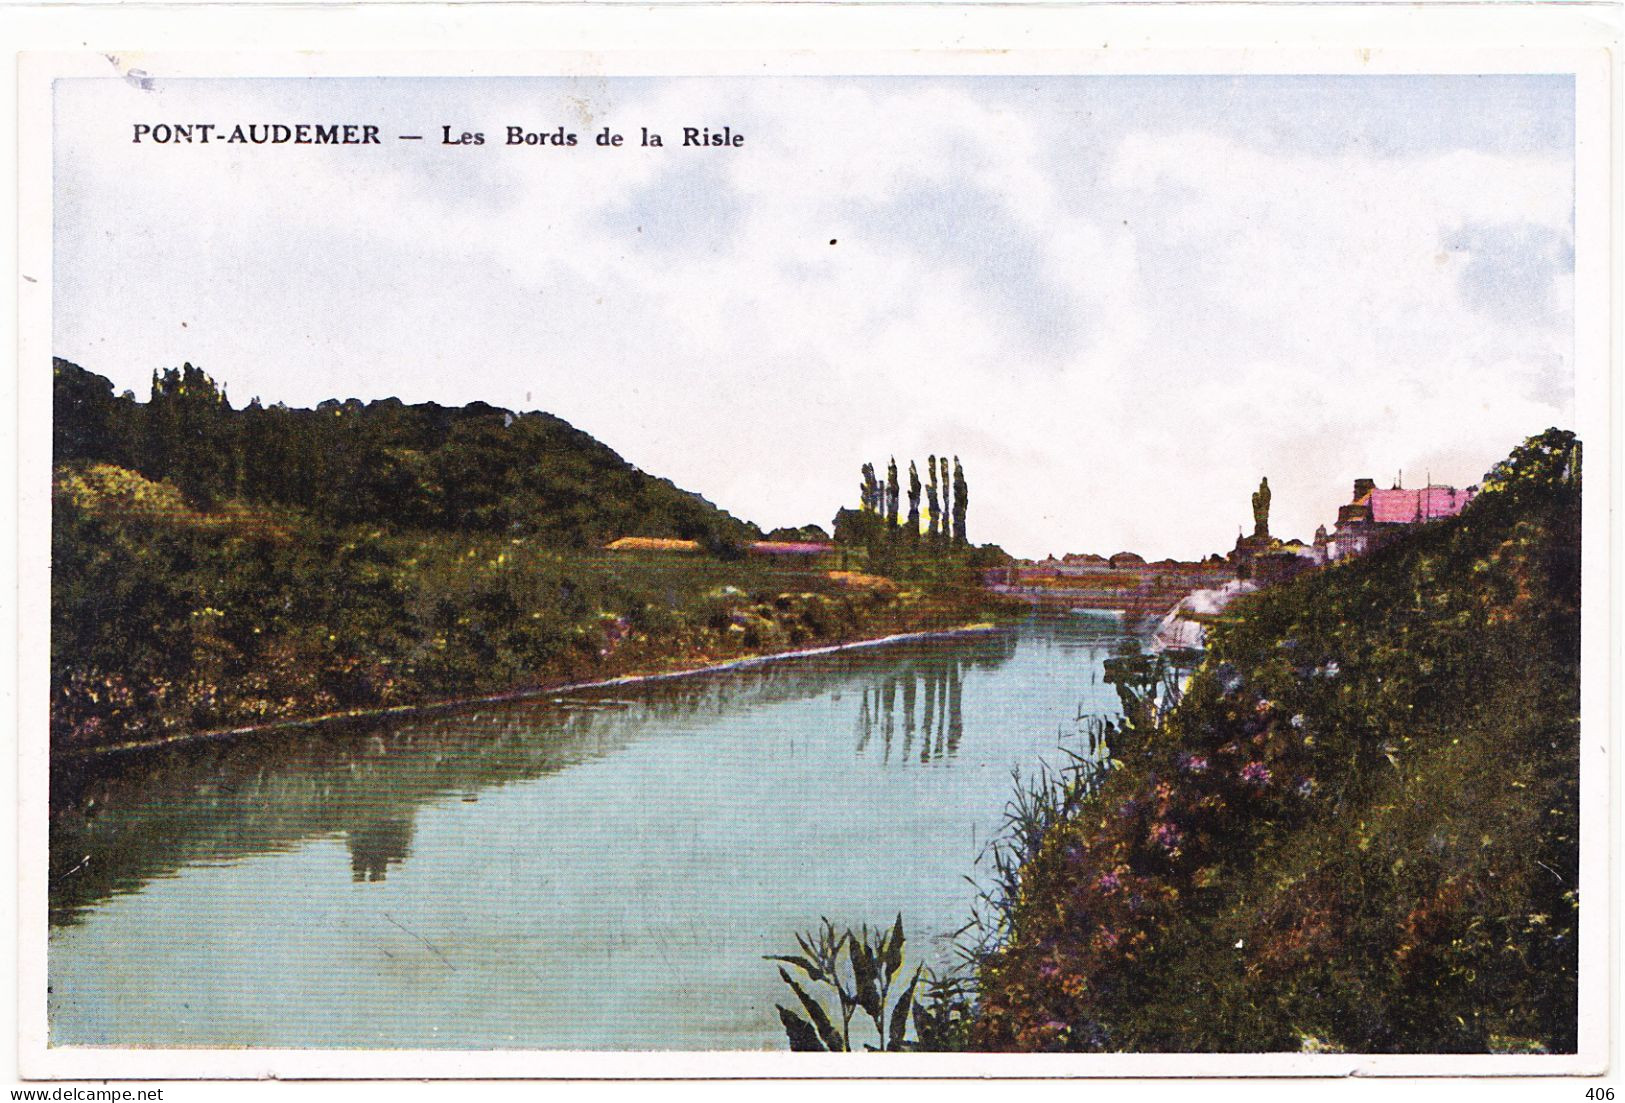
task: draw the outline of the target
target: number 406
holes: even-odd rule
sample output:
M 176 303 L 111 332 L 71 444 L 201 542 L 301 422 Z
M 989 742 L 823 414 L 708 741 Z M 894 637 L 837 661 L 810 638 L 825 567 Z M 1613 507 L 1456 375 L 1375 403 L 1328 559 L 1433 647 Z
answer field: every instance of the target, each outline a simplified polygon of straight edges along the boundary
M 1594 1087 L 1588 1089 L 1586 1093 L 1586 1098 L 1601 1103 L 1607 1103 L 1615 1098 L 1613 1087 Z

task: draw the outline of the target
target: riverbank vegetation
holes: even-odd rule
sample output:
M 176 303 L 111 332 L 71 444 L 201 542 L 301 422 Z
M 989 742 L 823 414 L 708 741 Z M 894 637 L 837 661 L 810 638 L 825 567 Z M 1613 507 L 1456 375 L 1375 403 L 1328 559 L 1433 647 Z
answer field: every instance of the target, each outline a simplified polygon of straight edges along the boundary
M 1555 430 L 1528 442 L 1487 476 L 1484 495 L 1458 518 L 1418 528 L 1382 551 L 1247 598 L 1214 630 L 1207 657 L 1174 710 L 1117 735 L 1120 763 L 1078 812 L 1050 831 L 1024 872 L 1008 943 L 984 964 L 974 1046 L 994 1049 L 1468 1051 L 1573 1050 L 1576 1036 L 1578 822 L 1579 490 L 1577 442 Z
M 1244 597 L 1212 627 L 1206 656 L 1179 694 L 1170 695 L 1154 661 L 1124 657 L 1107 672 L 1124 696 L 1124 715 L 1106 732 L 1111 769 L 1057 771 L 1016 802 L 965 977 L 969 1025 L 947 1044 L 977 1050 L 1065 1051 L 1573 1052 L 1577 1035 L 1580 444 L 1555 429 L 1526 442 L 1487 475 L 1483 494 L 1456 518 L 1418 527 L 1376 552 Z
M 702 665 L 756 654 L 962 625 L 996 613 L 962 560 L 880 576 L 865 555 L 800 566 L 742 552 L 761 532 L 700 498 L 637 470 L 599 442 L 547 414 L 517 415 L 480 404 L 462 408 L 334 401 L 312 410 L 230 406 L 223 388 L 192 366 L 155 376 L 150 402 L 114 395 L 107 379 L 57 361 L 52 541 L 51 746 L 66 752 L 334 712 L 410 704 Z M 683 555 L 606 554 L 603 542 L 627 534 L 697 541 L 701 551 Z

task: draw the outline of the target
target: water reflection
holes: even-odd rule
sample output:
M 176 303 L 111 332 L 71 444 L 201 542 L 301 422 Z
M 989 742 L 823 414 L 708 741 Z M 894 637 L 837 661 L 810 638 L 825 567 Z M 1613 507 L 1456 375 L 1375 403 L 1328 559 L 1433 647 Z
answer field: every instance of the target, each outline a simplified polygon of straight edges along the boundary
M 871 738 L 881 739 L 885 762 L 909 758 L 916 741 L 920 763 L 954 756 L 963 732 L 960 698 L 967 671 L 993 669 L 1009 660 L 1017 645 L 1013 631 L 951 639 L 921 640 L 545 699 L 474 706 L 463 712 L 279 732 L 233 741 L 63 765 L 51 779 L 50 911 L 52 924 L 73 923 L 86 908 L 192 865 L 234 862 L 253 855 L 288 851 L 310 838 L 340 838 L 350 851 L 350 875 L 356 883 L 384 882 L 390 869 L 410 860 L 419 810 L 439 802 L 477 800 L 480 791 L 534 779 L 617 753 L 633 742 L 711 718 L 829 694 L 858 693 L 862 716 L 859 755 Z M 914 723 L 915 699 L 924 700 L 921 724 Z
M 916 760 L 914 745 L 918 744 L 917 763 L 924 764 L 956 758 L 964 734 L 963 689 L 966 664 L 956 659 L 917 668 L 911 665 L 883 678 L 877 685 L 863 687 L 858 714 L 856 751 L 863 758 L 877 739 L 882 764 L 891 764 L 895 749 L 899 765 Z M 917 725 L 916 701 L 923 702 Z
M 69 921 L 84 907 L 196 862 L 219 863 L 291 848 L 309 837 L 342 836 L 348 841 L 356 880 L 377 881 L 409 855 L 416 809 L 443 796 L 548 773 L 624 745 L 631 733 L 600 722 L 602 714 L 566 712 L 555 706 L 531 705 L 435 717 L 397 726 L 374 724 L 276 733 L 228 744 L 189 747 L 143 756 L 117 756 L 95 767 L 62 768 L 52 783 L 51 910 L 53 922 Z
M 963 684 L 970 671 L 995 671 L 1013 657 L 1018 643 L 1013 633 L 992 633 L 962 641 L 958 649 L 916 648 L 895 653 L 887 669 L 861 687 L 856 723 L 856 752 L 860 758 L 877 754 L 882 764 L 917 762 L 923 765 L 955 758 L 964 736 Z
M 412 818 L 388 818 L 347 831 L 347 843 L 351 854 L 352 879 L 357 882 L 377 882 L 385 880 L 389 865 L 401 863 L 409 856 L 415 826 Z
M 883 764 L 916 762 L 921 765 L 950 761 L 957 756 L 964 736 L 964 685 L 971 671 L 995 671 L 1012 657 L 1018 644 L 1013 634 L 996 634 L 978 639 L 974 645 L 957 650 L 925 651 L 895 663 L 874 682 L 863 686 L 856 721 L 856 752 L 861 757 L 877 754 Z M 1088 668 L 1091 685 L 1098 685 L 1098 667 L 1121 647 L 1126 637 L 1120 620 L 1109 615 L 1069 616 L 1038 618 L 1024 626 L 1022 637 L 1027 645 Z M 1081 705 L 1077 720 L 1093 710 Z
M 1111 688 L 1097 682 L 1099 662 L 1126 639 L 1117 621 L 1071 617 L 983 635 L 903 643 L 547 700 L 469 706 L 437 715 L 285 733 L 59 770 L 52 789 L 50 1016 L 54 1044 L 104 1045 L 461 1048 L 780 1049 L 785 1039 L 774 1005 L 785 993 L 763 955 L 782 953 L 817 915 L 855 923 L 907 914 L 912 945 L 941 965 L 949 952 L 930 937 L 962 927 L 972 902 L 967 878 L 1009 799 L 1010 770 L 1056 759 L 1056 732 L 1116 704 Z

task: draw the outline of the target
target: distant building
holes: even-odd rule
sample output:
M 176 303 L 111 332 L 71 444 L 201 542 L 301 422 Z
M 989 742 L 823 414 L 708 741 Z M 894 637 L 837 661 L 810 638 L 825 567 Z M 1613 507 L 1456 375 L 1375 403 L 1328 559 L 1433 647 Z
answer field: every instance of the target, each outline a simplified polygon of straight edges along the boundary
M 1108 560 L 1103 556 L 1087 553 L 1069 553 L 1062 556 L 1059 561 L 1051 561 L 1057 576 L 1073 577 L 1091 573 L 1108 571 L 1110 567 Z
M 625 553 L 634 552 L 647 552 L 670 553 L 696 552 L 700 549 L 697 541 L 668 538 L 640 537 L 622 537 L 606 545 L 606 550 Z
M 744 546 L 748 553 L 781 561 L 812 562 L 832 556 L 835 550 L 833 544 L 811 541 L 756 541 Z M 606 545 L 606 550 L 621 553 L 696 553 L 702 549 L 698 541 L 668 538 L 638 537 L 622 537 Z
M 756 555 L 770 557 L 777 560 L 809 562 L 830 556 L 835 550 L 833 544 L 813 541 L 756 541 L 747 546 L 750 553 Z
M 1115 554 L 1110 557 L 1108 562 L 1111 569 L 1124 569 L 1144 566 L 1146 562 L 1143 557 L 1134 552 L 1124 551 Z
M 1333 560 L 1366 554 L 1410 526 L 1457 516 L 1478 493 L 1476 485 L 1460 491 L 1453 487 L 1432 485 L 1417 489 L 1377 489 L 1372 479 L 1357 479 L 1351 502 L 1340 507 L 1335 528 L 1326 542 L 1326 558 Z
M 1329 559 L 1330 538 L 1324 525 L 1319 525 L 1316 530 L 1313 545 L 1313 557 L 1318 564 L 1324 565 Z

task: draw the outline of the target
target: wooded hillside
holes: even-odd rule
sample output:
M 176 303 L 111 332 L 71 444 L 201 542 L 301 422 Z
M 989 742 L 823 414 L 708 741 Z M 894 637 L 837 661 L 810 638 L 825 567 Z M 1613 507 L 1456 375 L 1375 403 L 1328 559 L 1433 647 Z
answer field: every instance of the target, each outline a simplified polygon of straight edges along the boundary
M 57 464 L 104 462 L 175 484 L 195 508 L 228 498 L 296 507 L 331 525 L 386 523 L 400 528 L 489 532 L 538 537 L 554 547 L 595 547 L 623 535 L 669 536 L 711 543 L 759 539 L 760 531 L 693 494 L 637 469 L 594 438 L 546 412 L 515 413 L 477 402 L 459 408 L 387 401 L 328 400 L 313 410 L 261 405 L 257 400 L 233 410 L 224 387 L 192 364 L 154 374 L 149 402 L 116 395 L 107 379 L 60 358 L 54 361 L 54 457 Z

